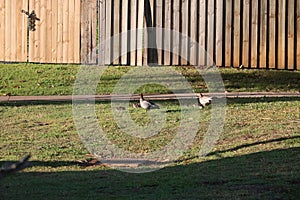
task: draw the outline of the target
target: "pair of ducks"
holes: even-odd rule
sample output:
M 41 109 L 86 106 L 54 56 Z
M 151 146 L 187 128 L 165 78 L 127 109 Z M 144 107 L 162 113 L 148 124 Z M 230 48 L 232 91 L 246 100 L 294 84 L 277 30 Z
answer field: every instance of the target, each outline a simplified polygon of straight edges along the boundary
M 133 107 L 136 108 L 141 107 L 147 110 L 152 109 L 159 109 L 159 106 L 156 104 L 150 101 L 145 100 L 142 93 L 140 95 L 139 104 L 133 104 Z M 212 101 L 212 97 L 203 96 L 202 93 L 200 93 L 196 96 L 198 96 L 198 103 L 200 107 L 200 109 L 204 108 L 206 106 L 210 105 Z

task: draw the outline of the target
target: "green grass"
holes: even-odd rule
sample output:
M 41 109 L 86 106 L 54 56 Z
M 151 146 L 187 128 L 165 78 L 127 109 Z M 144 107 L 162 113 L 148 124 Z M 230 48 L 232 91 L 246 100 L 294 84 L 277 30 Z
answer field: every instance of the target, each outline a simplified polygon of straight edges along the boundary
M 80 66 L 56 65 L 24 64 L 0 64 L 0 94 L 23 95 L 71 95 L 73 91 L 73 85 L 76 79 L 78 70 Z M 225 85 L 225 89 L 229 92 L 256 91 L 268 91 L 295 92 L 299 91 L 300 85 L 300 72 L 294 71 L 250 70 L 240 70 L 229 68 L 225 69 L 221 68 L 220 71 Z M 109 67 L 103 74 L 99 85 L 97 88 L 97 94 L 108 94 L 112 93 L 120 78 L 132 69 L 137 69 L 133 67 Z M 190 82 L 195 92 L 207 92 L 207 86 L 198 71 L 190 67 L 175 67 L 176 71 L 183 75 Z M 165 82 L 171 82 L 179 87 L 179 89 L 185 90 L 187 88 L 180 88 L 181 81 L 176 78 L 171 76 L 164 77 L 158 73 L 157 76 L 151 77 L 155 80 L 161 80 L 166 77 Z M 147 89 L 141 88 L 135 92 L 142 91 L 146 93 L 170 93 L 168 89 L 162 89 L 154 85 Z M 128 80 L 131 84 L 142 85 L 144 80 L 149 77 L 149 73 L 139 77 L 129 77 Z
M 163 169 L 151 173 L 139 174 L 129 174 L 101 166 L 84 167 L 79 165 L 78 160 L 87 159 L 87 151 L 77 133 L 72 117 L 72 105 L 67 103 L 63 104 L 55 103 L 30 105 L 14 104 L 1 104 L 0 109 L 1 118 L 0 123 L 1 130 L 0 135 L 0 164 L 17 159 L 27 153 L 32 153 L 31 166 L 20 173 L 14 174 L 0 180 L 0 199 L 19 199 L 25 197 L 29 199 L 200 199 L 299 199 L 300 163 L 300 98 L 264 98 L 262 99 L 233 99 L 228 101 L 226 120 L 224 130 L 216 145 L 210 154 L 203 158 L 197 158 L 203 135 L 206 131 L 210 116 L 210 109 L 205 109 L 200 112 L 200 119 L 201 128 L 190 147 L 177 162 Z M 173 101 L 158 102 L 167 110 L 167 121 L 160 134 L 146 141 L 133 139 L 125 134 L 120 134 L 120 130 L 116 124 L 109 103 L 97 103 L 96 108 L 96 113 L 99 118 L 99 124 L 106 132 L 110 139 L 121 147 L 136 152 L 145 152 L 163 145 L 173 137 L 175 129 L 179 124 L 180 118 L 179 106 Z M 148 124 L 149 119 L 143 110 L 129 108 L 133 120 L 141 126 Z

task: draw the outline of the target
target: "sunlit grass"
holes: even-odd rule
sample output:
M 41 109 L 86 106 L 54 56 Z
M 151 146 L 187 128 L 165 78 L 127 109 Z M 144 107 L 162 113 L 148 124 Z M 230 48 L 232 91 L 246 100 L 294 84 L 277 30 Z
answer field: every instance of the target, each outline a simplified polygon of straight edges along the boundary
M 73 86 L 77 76 L 80 66 L 76 65 L 50 65 L 28 64 L 7 64 L 9 65 L 0 64 L 0 94 L 21 95 L 71 95 L 73 92 Z M 231 92 L 253 91 L 292 92 L 298 92 L 300 87 L 300 72 L 267 70 L 239 70 L 231 68 L 220 68 L 219 71 L 223 79 L 226 91 Z M 109 94 L 114 91 L 116 85 L 125 74 L 139 67 L 117 67 L 113 66 L 107 68 L 102 75 L 96 91 L 97 94 Z M 173 75 L 163 74 L 154 74 L 145 72 L 145 75 L 128 77 L 127 78 L 133 88 L 136 85 L 141 86 L 150 80 L 154 81 L 159 80 L 167 84 L 169 83 L 176 84 L 178 90 L 184 91 L 188 88 L 181 88 L 182 80 Z M 207 85 L 198 71 L 192 67 L 173 67 L 173 69 L 183 76 L 189 83 L 195 92 L 208 92 Z M 151 87 L 141 88 L 135 92 L 142 92 L 151 94 L 158 93 L 171 93 L 167 88 L 163 89 L 153 83 Z M 147 68 L 140 68 L 143 70 Z

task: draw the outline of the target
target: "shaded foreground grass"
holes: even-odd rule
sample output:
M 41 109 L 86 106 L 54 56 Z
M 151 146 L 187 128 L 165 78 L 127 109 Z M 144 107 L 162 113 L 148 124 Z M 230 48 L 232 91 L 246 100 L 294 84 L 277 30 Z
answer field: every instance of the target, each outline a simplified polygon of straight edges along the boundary
M 88 158 L 84 155 L 88 153 L 77 134 L 72 117 L 72 104 L 49 104 L 29 105 L 1 104 L 0 109 L 1 116 L 0 125 L 2 129 L 0 133 L 1 144 L 0 163 L 17 159 L 27 153 L 32 153 L 31 167 L 20 173 L 12 175 L 1 180 L 0 189 L 0 199 L 17 199 L 24 197 L 31 199 L 61 199 L 65 198 L 72 199 L 102 198 L 137 199 L 143 198 L 150 199 L 194 199 L 198 198 L 237 199 L 298 199 L 300 195 L 299 191 L 300 177 L 300 102 L 299 98 L 265 98 L 267 99 L 237 100 L 229 100 L 224 131 L 210 155 L 203 158 L 197 158 L 203 135 L 207 129 L 210 116 L 210 109 L 202 110 L 199 115 L 201 127 L 194 141 L 178 162 L 158 171 L 144 174 L 130 174 L 113 170 L 104 166 L 83 167 L 79 165 L 78 160 Z M 145 145 L 138 140 L 131 144 L 124 142 L 129 140 L 123 134 L 119 134 L 110 109 L 110 104 L 98 103 L 96 107 L 99 123 L 106 132 L 111 135 L 111 139 L 127 148 L 133 147 L 133 151 L 146 151 L 152 148 L 157 148 L 153 144 L 160 145 L 163 138 L 168 139 L 173 136 L 165 131 L 155 141 Z M 169 111 L 166 124 L 172 127 L 177 127 L 180 112 L 174 112 L 180 108 L 175 102 L 159 102 L 162 107 Z M 143 110 L 129 109 L 132 118 L 142 125 L 148 124 L 148 119 Z
M 73 91 L 73 86 L 80 66 L 54 65 L 24 64 L 10 64 L 8 65 L 0 64 L 0 95 L 8 94 L 16 96 L 19 95 L 71 95 Z M 263 70 L 240 70 L 229 68 L 220 68 L 219 70 L 224 82 L 225 88 L 228 92 L 254 91 L 259 92 L 263 91 L 282 92 L 298 92 L 300 87 L 300 72 Z M 135 68 L 133 67 L 108 67 L 101 78 L 100 84 L 97 90 L 97 94 L 109 94 L 113 92 L 115 86 L 123 75 Z M 195 92 L 207 92 L 207 86 L 206 84 L 197 70 L 191 67 L 175 67 L 176 71 L 185 77 L 192 86 Z M 154 93 L 169 93 L 170 91 L 151 84 L 151 87 L 141 88 L 135 92 Z M 143 84 L 143 80 L 147 77 L 129 77 L 129 83 L 132 78 L 132 84 Z M 179 82 L 178 78 L 167 76 L 164 81 L 167 82 L 169 81 L 173 83 Z M 160 79 L 163 77 L 158 75 L 157 77 L 151 77 L 155 79 Z M 180 88 L 183 90 L 187 88 Z
M 22 197 L 33 199 L 146 199 L 244 199 L 298 199 L 300 195 L 299 193 L 300 167 L 300 148 L 294 148 L 268 151 L 233 157 L 184 165 L 178 165 L 162 169 L 162 170 L 147 174 L 129 174 L 111 170 L 76 170 L 45 172 L 32 172 L 22 173 L 12 176 L 1 181 L 0 192 L 1 199 L 18 199 Z M 72 163 L 65 163 L 55 162 L 36 162 L 33 164 L 37 166 L 58 165 L 72 165 Z

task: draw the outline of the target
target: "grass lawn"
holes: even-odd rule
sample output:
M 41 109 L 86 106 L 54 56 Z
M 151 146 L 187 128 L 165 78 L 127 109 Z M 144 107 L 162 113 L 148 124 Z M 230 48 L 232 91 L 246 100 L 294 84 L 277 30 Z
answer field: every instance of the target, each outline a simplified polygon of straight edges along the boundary
M 0 108 L 0 141 L 0 164 L 15 160 L 27 153 L 32 153 L 30 167 L 19 173 L 11 175 L 0 180 L 0 199 L 145 199 L 292 199 L 299 199 L 300 169 L 300 98 L 264 98 L 262 99 L 228 99 L 227 112 L 225 126 L 220 138 L 211 153 L 203 158 L 197 158 L 203 134 L 206 132 L 211 114 L 209 108 L 203 110 L 199 113 L 201 128 L 190 147 L 181 157 L 179 161 L 163 169 L 151 173 L 133 174 L 117 171 L 104 166 L 83 166 L 77 161 L 87 159 L 88 152 L 81 141 L 73 122 L 72 105 L 68 103 L 55 103 L 27 105 L 1 103 Z M 118 144 L 123 148 L 138 152 L 146 152 L 163 144 L 171 139 L 180 121 L 179 105 L 173 101 L 158 102 L 167 112 L 166 121 L 161 133 L 147 141 L 133 140 L 125 134 L 120 134 L 120 130 L 114 121 L 110 105 L 106 103 L 97 103 L 96 108 L 96 113 L 99 118 L 99 124 L 105 131 L 112 141 Z M 150 122 L 144 110 L 130 108 L 129 111 L 133 119 L 142 126 Z
M 194 119 L 201 128 L 188 148 L 177 161 L 162 169 L 151 173 L 133 174 L 122 172 L 102 165 L 84 166 L 80 161 L 88 159 L 88 151 L 81 140 L 74 123 L 71 102 L 0 103 L 0 150 L 0 166 L 17 160 L 29 152 L 32 156 L 30 166 L 20 173 L 13 174 L 0 180 L 0 199 L 169 199 L 300 199 L 300 98 L 260 98 L 258 99 L 228 99 L 226 119 L 222 134 L 211 152 L 205 157 L 197 157 L 204 135 L 207 131 L 211 115 L 211 108 L 204 109 L 199 112 L 199 119 Z M 26 64 L 0 64 L 0 95 L 70 95 L 80 66 Z M 105 132 L 110 140 L 119 147 L 137 153 L 147 153 L 160 148 L 171 141 L 182 120 L 179 103 L 175 101 L 158 102 L 163 109 L 150 111 L 153 114 L 165 114 L 166 120 L 158 134 L 147 139 L 136 138 L 122 132 L 116 123 L 109 103 L 97 102 L 96 107 L 97 123 Z M 227 92 L 249 91 L 298 92 L 300 87 L 300 72 L 290 71 L 240 70 L 228 68 L 220 70 Z M 134 67 L 110 67 L 104 72 L 100 82 L 101 87 L 97 87 L 97 94 L 110 94 L 121 77 L 129 72 Z M 197 70 L 190 67 L 175 67 L 176 71 L 183 75 L 191 84 L 195 92 L 207 92 L 207 87 Z M 152 122 L 144 110 L 130 108 L 128 110 L 133 121 L 142 127 Z M 137 88 L 134 93 L 169 93 L 168 88 L 153 84 Z M 141 84 L 144 80 L 133 76 L 128 79 Z M 176 77 L 166 77 L 166 81 L 176 82 Z M 186 107 L 186 111 L 196 108 Z
M 75 81 L 80 66 L 56 65 L 24 64 L 10 64 L 8 65 L 0 64 L 0 94 L 4 95 L 9 94 L 14 96 L 21 95 L 71 95 L 73 91 L 73 84 Z M 223 79 L 226 91 L 230 92 L 255 91 L 270 91 L 274 92 L 278 91 L 285 92 L 295 92 L 299 91 L 300 85 L 300 71 L 294 71 L 250 70 L 239 70 L 230 68 L 222 69 L 219 70 Z M 109 67 L 102 75 L 100 83 L 101 87 L 97 87 L 97 94 L 111 94 L 115 86 L 119 79 L 134 67 Z M 191 84 L 195 92 L 207 92 L 207 88 L 206 85 L 198 71 L 190 67 L 175 67 L 176 71 L 183 75 Z M 142 91 L 145 93 L 169 93 L 170 90 L 158 88 L 154 84 L 146 90 L 142 88 L 135 93 Z M 136 77 L 131 77 L 133 83 L 143 83 L 140 76 L 138 80 Z M 169 81 L 180 83 L 175 77 L 168 77 Z

